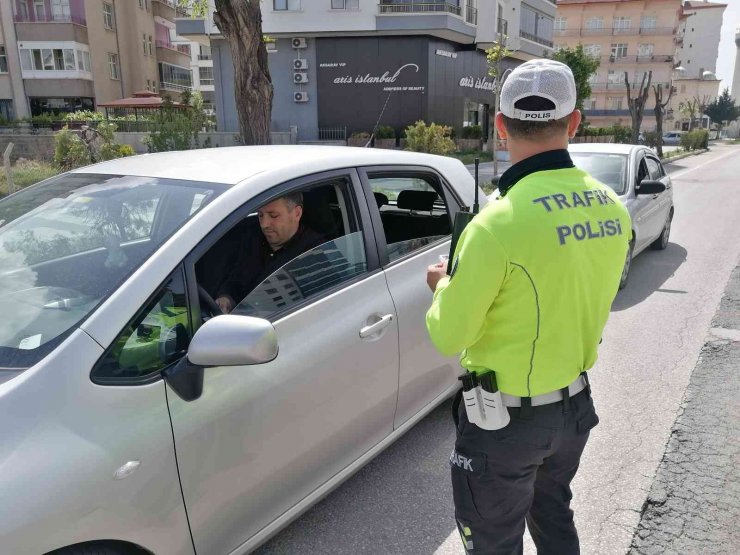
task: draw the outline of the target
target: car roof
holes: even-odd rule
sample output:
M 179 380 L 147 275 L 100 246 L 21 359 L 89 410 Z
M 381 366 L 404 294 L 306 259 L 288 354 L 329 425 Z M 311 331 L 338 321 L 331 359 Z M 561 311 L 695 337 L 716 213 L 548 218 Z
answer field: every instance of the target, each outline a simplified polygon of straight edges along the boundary
M 624 154 L 628 155 L 638 150 L 651 150 L 641 145 L 610 143 L 579 143 L 577 144 L 570 144 L 568 148 L 569 152 L 582 152 L 599 153 L 620 154 Z
M 233 185 L 262 173 L 276 171 L 296 177 L 318 172 L 357 166 L 386 165 L 424 165 L 455 174 L 465 167 L 457 160 L 452 158 L 412 152 L 381 149 L 337 146 L 303 145 L 282 145 L 278 146 L 247 146 L 212 148 L 149 154 L 117 159 L 78 169 L 74 173 L 110 174 L 179 179 Z

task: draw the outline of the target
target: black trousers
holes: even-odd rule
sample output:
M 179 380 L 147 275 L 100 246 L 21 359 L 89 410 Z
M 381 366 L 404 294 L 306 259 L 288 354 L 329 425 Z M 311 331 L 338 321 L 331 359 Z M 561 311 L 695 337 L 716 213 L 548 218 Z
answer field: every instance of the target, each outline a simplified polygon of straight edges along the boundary
M 577 471 L 590 430 L 599 422 L 589 391 L 585 389 L 568 400 L 527 409 L 509 408 L 511 423 L 501 430 L 486 431 L 468 422 L 464 405 L 456 399 L 453 408 L 457 430 L 457 439 L 450 461 L 456 520 L 467 554 L 522 554 L 525 518 L 539 555 L 571 555 L 580 553 L 579 542 L 570 507 L 572 496 L 570 484 Z

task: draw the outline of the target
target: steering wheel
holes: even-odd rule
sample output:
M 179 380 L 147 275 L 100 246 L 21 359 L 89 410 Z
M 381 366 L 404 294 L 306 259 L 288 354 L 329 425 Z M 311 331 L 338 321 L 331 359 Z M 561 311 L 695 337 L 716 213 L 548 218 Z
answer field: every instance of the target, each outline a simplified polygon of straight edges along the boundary
M 198 285 L 199 298 L 204 305 L 210 310 L 211 316 L 215 316 L 223 314 L 221 309 L 212 297 L 205 289 L 202 285 Z

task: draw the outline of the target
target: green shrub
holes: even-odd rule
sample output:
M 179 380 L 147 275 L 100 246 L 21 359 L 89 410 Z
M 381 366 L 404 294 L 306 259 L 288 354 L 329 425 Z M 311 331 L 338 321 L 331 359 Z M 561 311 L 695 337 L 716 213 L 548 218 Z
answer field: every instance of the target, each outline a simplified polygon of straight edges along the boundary
M 693 138 L 692 144 L 694 149 L 707 149 L 708 147 L 709 134 L 707 130 L 697 130 L 692 132 Z
M 632 131 L 630 127 L 623 126 L 618 124 L 616 124 L 609 128 L 609 134 L 614 136 L 614 142 L 624 144 L 630 144 L 632 139 Z
M 462 128 L 462 139 L 482 139 L 482 130 L 480 125 L 471 125 Z
M 54 163 L 58 166 L 61 171 L 68 171 L 82 166 L 89 165 L 92 161 L 91 153 L 83 140 L 75 133 L 71 131 L 65 126 L 62 130 L 56 133 L 54 137 L 55 143 Z
M 435 154 L 444 155 L 448 154 L 454 151 L 456 147 L 454 142 L 450 137 L 452 131 L 450 127 L 439 125 L 432 123 L 428 126 L 421 120 L 406 128 L 407 145 L 405 150 Z
M 66 114 L 63 119 L 66 121 L 103 121 L 103 114 L 99 112 L 95 111 L 87 110 L 79 110 L 81 111 L 71 112 Z
M 394 128 L 390 126 L 379 126 L 376 131 L 375 136 L 378 139 L 396 139 L 396 133 Z
M 101 146 L 98 158 L 99 161 L 103 161 L 135 155 L 133 147 L 127 144 L 105 143 Z
M 653 148 L 657 146 L 658 134 L 656 131 L 645 131 L 644 134 L 644 144 L 649 147 Z
M 369 140 L 371 136 L 369 132 L 363 131 L 361 132 L 355 132 L 351 134 L 350 138 L 355 139 L 362 139 Z

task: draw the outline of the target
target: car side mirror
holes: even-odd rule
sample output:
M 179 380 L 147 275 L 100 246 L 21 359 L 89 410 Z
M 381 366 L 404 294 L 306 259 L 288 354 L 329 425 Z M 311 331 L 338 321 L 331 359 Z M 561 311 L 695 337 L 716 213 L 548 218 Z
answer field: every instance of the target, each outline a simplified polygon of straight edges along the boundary
M 191 341 L 188 349 L 187 358 L 191 364 L 203 367 L 256 365 L 272 361 L 277 357 L 278 351 L 277 335 L 270 321 L 254 317 L 233 315 L 220 315 L 205 322 L 198 330 Z
M 666 186 L 660 181 L 656 180 L 644 179 L 639 184 L 636 189 L 636 194 L 641 195 L 645 195 L 662 193 L 666 190 Z

